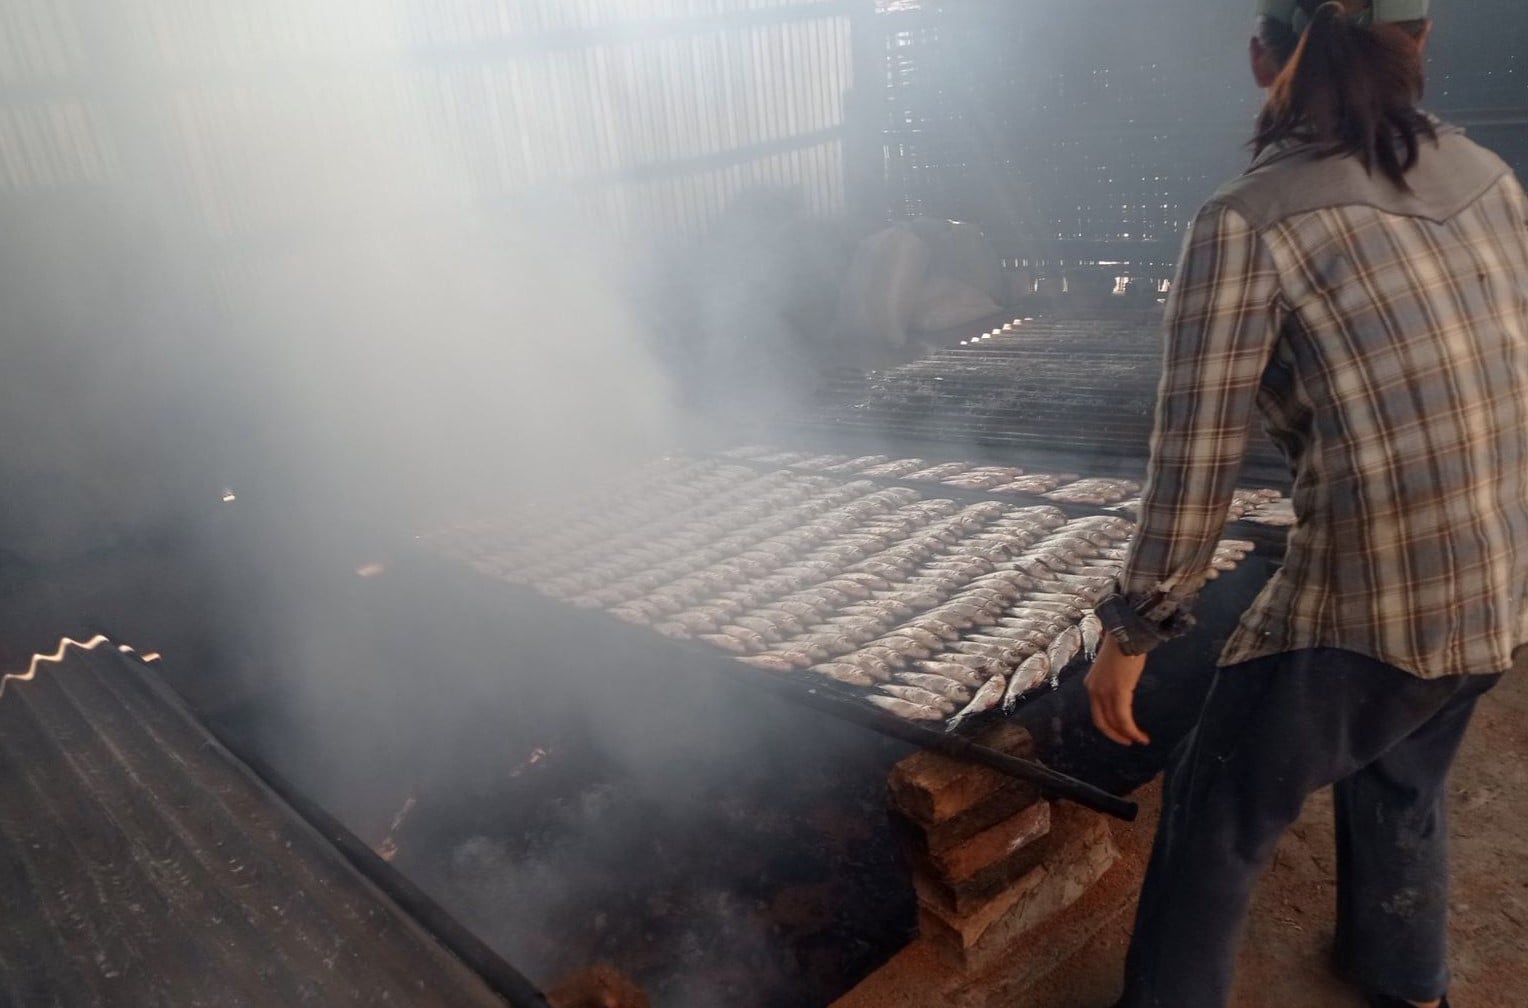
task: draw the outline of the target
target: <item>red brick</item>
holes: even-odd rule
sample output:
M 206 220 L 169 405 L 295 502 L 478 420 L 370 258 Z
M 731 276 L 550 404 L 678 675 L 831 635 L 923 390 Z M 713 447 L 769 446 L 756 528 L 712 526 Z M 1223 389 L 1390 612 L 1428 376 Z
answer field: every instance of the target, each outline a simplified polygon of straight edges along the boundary
M 1017 814 L 954 846 L 930 853 L 926 858 L 934 877 L 951 882 L 960 882 L 971 878 L 983 870 L 1012 856 L 1015 852 L 1047 834 L 1051 826 L 1051 804 L 1042 802 L 1030 806 Z
M 1039 862 L 1012 884 L 982 904 L 955 914 L 920 896 L 920 929 L 925 940 L 947 964 L 960 969 L 979 969 L 999 958 L 1020 938 L 1081 897 L 1119 857 L 1107 823 L 1100 815 L 1068 805 L 1057 807 L 1050 835 L 1034 847 L 1042 852 Z M 926 884 L 919 888 L 926 895 Z
M 1043 838 L 1035 843 L 1021 847 L 1005 858 L 958 882 L 945 880 L 915 866 L 913 880 L 918 897 L 932 907 L 948 914 L 965 915 L 993 900 L 1028 872 L 1042 864 L 1050 848 Z
M 890 775 L 889 784 L 892 806 L 912 819 L 928 826 L 941 824 L 969 810 L 986 798 L 1003 789 L 1023 787 L 1022 783 L 992 769 L 923 750 L 898 763 Z M 1033 753 L 1033 741 L 1025 730 L 1016 726 L 1005 724 L 977 739 L 1012 755 L 1028 756 Z
M 1010 818 L 1041 801 L 1039 790 L 1024 784 L 1010 787 L 1005 785 L 965 811 L 940 823 L 932 824 L 920 823 L 892 810 L 911 853 L 924 855 L 949 849 Z

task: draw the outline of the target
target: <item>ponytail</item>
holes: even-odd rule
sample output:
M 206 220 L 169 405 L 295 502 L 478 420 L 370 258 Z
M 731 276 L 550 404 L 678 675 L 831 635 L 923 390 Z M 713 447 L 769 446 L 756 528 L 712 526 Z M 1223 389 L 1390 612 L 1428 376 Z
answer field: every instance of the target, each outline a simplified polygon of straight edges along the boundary
M 1418 159 L 1420 138 L 1437 139 L 1431 120 L 1416 108 L 1424 83 L 1420 41 L 1427 22 L 1359 23 L 1340 0 L 1329 0 L 1314 9 L 1309 27 L 1295 40 L 1289 31 L 1285 39 L 1268 37 L 1286 26 L 1265 18 L 1263 32 L 1276 58 L 1285 54 L 1290 41 L 1293 48 L 1272 87 L 1259 119 L 1252 147 L 1258 152 L 1285 139 L 1317 144 L 1320 156 L 1355 156 L 1371 174 L 1376 170 L 1404 192 L 1410 189 L 1404 177 Z M 1300 0 L 1300 7 L 1307 10 L 1320 0 Z

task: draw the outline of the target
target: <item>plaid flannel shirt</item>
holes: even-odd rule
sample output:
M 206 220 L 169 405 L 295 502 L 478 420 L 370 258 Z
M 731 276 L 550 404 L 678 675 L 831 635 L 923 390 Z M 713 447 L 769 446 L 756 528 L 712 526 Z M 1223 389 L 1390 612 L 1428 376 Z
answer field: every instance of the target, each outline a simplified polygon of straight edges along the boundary
M 1190 229 L 1166 313 L 1164 366 L 1139 530 L 1120 579 L 1121 605 L 1104 621 L 1127 652 L 1142 653 L 1193 623 L 1189 614 L 1225 522 L 1255 410 L 1291 464 L 1295 513 L 1284 560 L 1221 653 L 1222 666 L 1294 649 L 1326 646 L 1359 652 L 1425 677 L 1505 671 L 1513 648 L 1528 640 L 1528 220 L 1524 192 L 1505 164 L 1451 128 L 1441 126 L 1438 144 L 1425 142 L 1407 195 L 1349 158 L 1317 158 L 1307 146 L 1269 149 L 1204 207 Z

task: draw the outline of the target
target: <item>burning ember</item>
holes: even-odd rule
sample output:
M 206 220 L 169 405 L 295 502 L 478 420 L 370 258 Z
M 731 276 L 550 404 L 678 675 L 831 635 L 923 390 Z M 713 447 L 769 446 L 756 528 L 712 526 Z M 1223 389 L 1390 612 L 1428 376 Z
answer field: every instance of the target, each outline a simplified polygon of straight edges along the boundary
M 510 772 L 510 778 L 518 778 L 532 767 L 540 763 L 550 755 L 549 749 L 538 746 L 532 750 L 527 759 Z
M 397 855 L 399 848 L 395 838 L 402 828 L 409 814 L 416 804 L 416 798 L 410 794 L 405 800 L 402 806 L 393 818 L 387 834 L 376 847 L 375 851 L 384 861 L 392 862 Z

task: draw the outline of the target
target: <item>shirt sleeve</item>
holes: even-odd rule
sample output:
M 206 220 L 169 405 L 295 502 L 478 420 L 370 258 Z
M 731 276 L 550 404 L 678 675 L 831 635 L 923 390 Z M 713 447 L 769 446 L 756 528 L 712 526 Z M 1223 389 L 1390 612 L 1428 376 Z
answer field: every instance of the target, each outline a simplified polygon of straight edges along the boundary
M 1224 527 L 1242 464 L 1261 379 L 1277 339 L 1284 315 L 1276 270 L 1262 238 L 1235 209 L 1214 202 L 1203 209 L 1190 228 L 1166 311 L 1163 367 L 1138 531 L 1129 551 L 1113 605 L 1099 607 L 1099 616 L 1126 653 L 1141 654 L 1192 627 L 1191 610 Z

